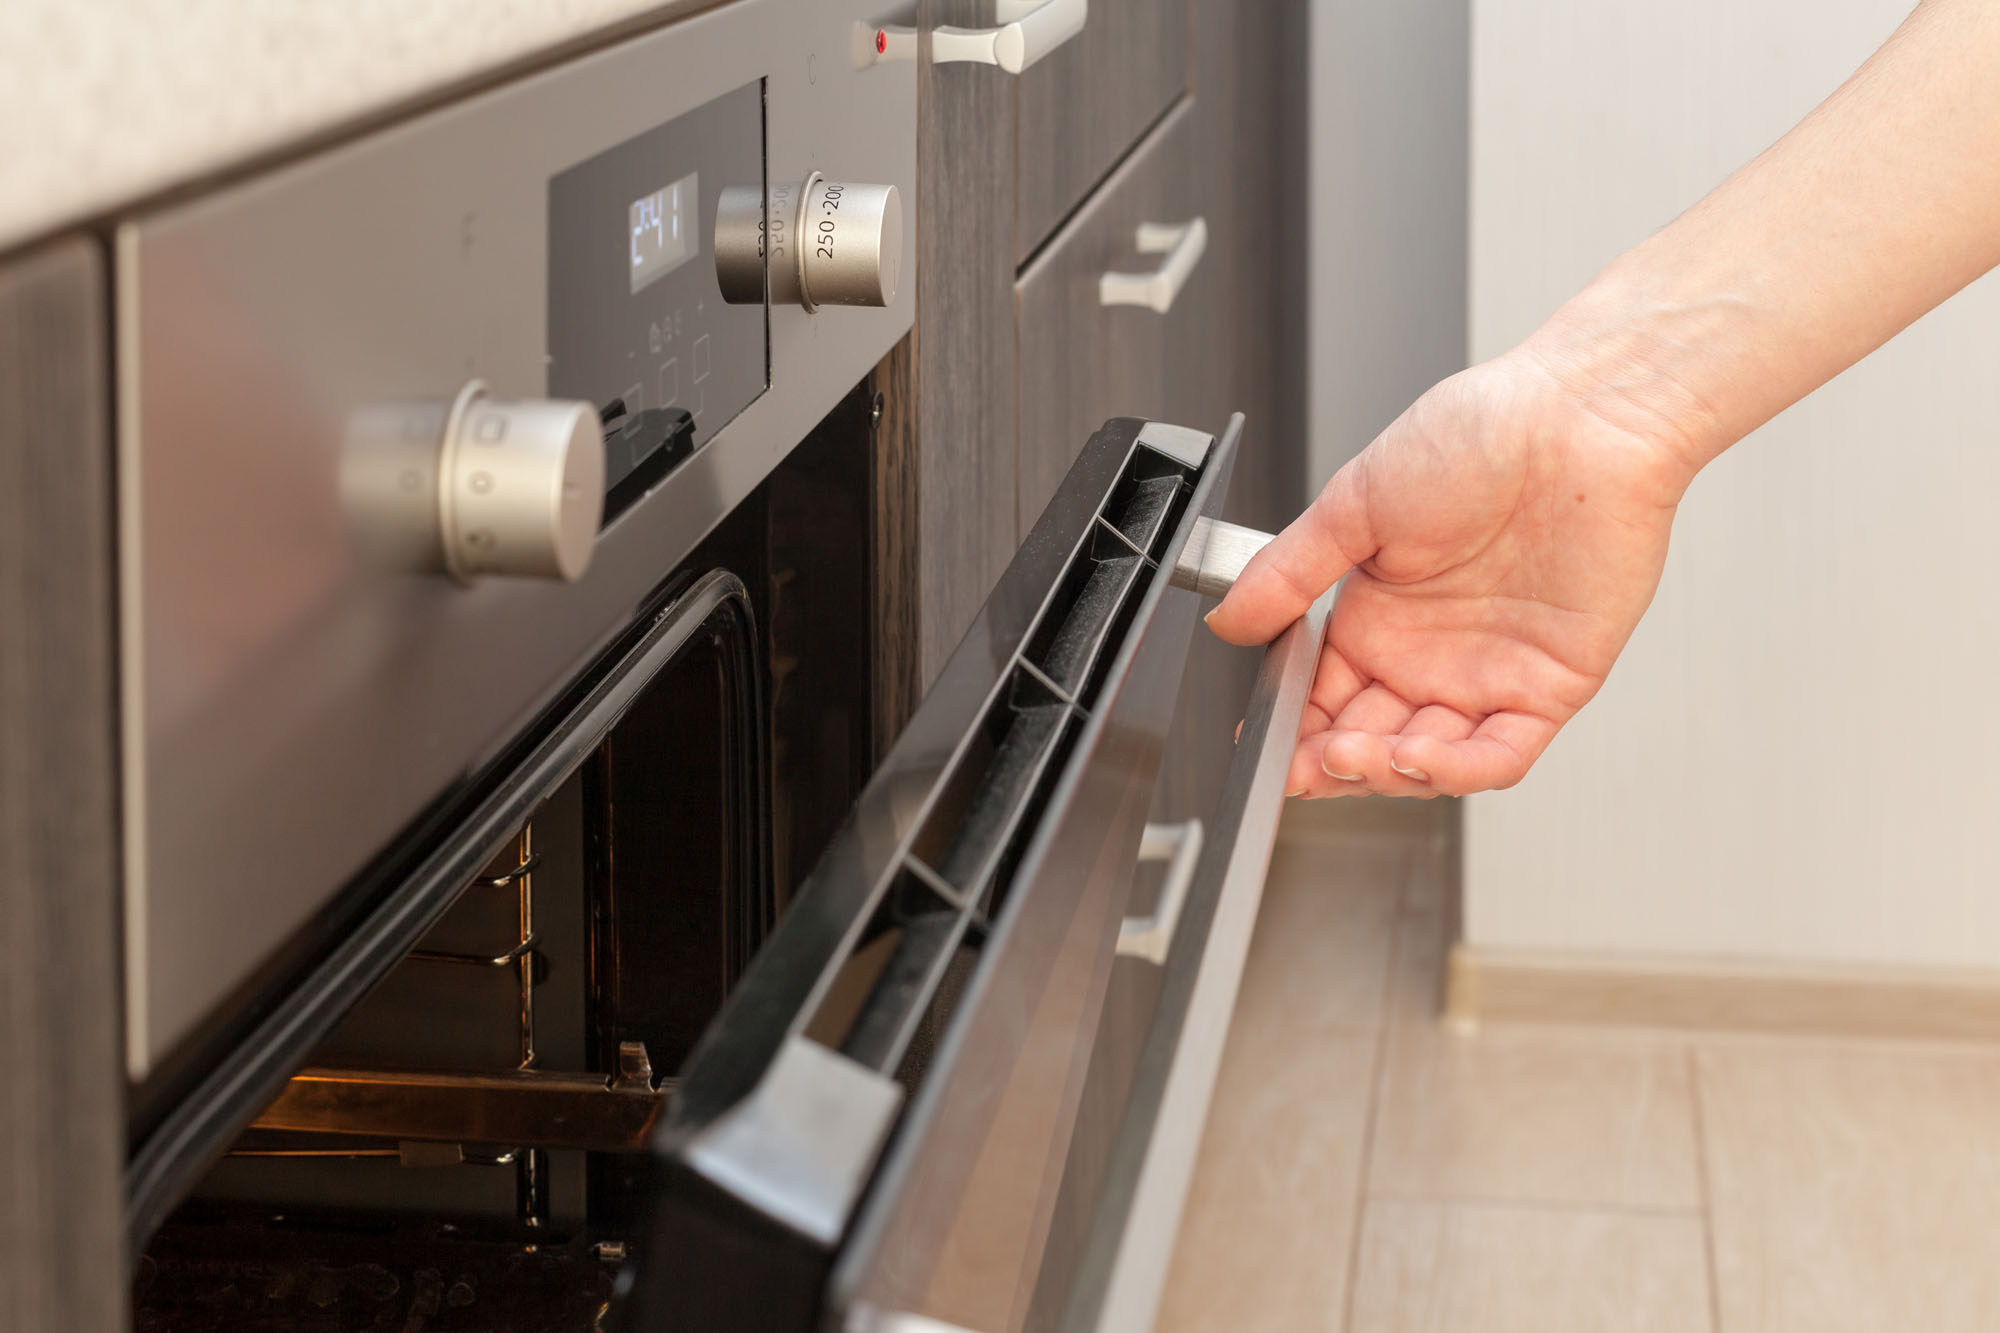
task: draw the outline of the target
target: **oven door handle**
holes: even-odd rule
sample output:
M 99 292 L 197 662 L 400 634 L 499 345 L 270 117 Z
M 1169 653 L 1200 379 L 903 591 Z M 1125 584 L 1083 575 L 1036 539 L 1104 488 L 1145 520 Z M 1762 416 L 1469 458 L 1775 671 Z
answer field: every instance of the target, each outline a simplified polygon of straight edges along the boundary
M 1183 951 L 1166 970 L 1154 1021 L 1143 1050 L 1077 1279 L 1062 1323 L 1063 1333 L 1099 1333 L 1152 1327 L 1174 1246 L 1256 919 L 1298 731 L 1336 595 L 1331 589 L 1267 649 L 1207 841 L 1187 889 L 1180 930 L 1201 947 Z
M 1196 870 L 1204 838 L 1202 821 L 1192 818 L 1176 824 L 1148 823 L 1143 831 L 1138 859 L 1141 864 L 1166 860 L 1168 864 L 1152 914 L 1124 918 L 1116 949 L 1118 955 L 1164 964 Z

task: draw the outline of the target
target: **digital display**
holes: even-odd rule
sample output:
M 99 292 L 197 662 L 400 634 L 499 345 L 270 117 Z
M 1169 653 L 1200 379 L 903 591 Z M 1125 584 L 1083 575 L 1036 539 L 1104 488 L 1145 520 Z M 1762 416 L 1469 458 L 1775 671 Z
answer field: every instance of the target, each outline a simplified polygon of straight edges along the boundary
M 716 198 L 732 183 L 760 184 L 763 178 L 764 86 L 757 78 L 554 171 L 546 188 L 547 256 L 546 393 L 554 398 L 623 405 L 626 418 L 605 423 L 614 431 L 675 408 L 693 418 L 692 438 L 669 447 L 633 452 L 633 436 L 606 445 L 626 452 L 634 482 L 606 474 L 615 491 L 628 483 L 642 491 L 660 479 L 649 469 L 670 469 L 692 456 L 769 387 L 767 308 L 763 303 L 735 307 L 723 299 L 712 257 Z M 614 516 L 621 499 L 610 496 L 606 512 Z
M 629 204 L 628 211 L 629 275 L 631 293 L 636 293 L 684 263 L 698 249 L 698 173 L 693 172 Z

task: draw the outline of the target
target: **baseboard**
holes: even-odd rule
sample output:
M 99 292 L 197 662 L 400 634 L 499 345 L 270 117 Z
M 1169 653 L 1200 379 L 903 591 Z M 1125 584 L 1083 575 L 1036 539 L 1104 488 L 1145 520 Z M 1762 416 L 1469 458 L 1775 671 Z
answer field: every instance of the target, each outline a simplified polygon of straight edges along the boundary
M 1461 944 L 1453 947 L 1446 974 L 1446 1016 L 1459 1021 L 1495 1020 L 1766 1032 L 1792 1034 L 2000 1041 L 2000 973 L 1866 967 L 1742 964 L 1493 950 Z

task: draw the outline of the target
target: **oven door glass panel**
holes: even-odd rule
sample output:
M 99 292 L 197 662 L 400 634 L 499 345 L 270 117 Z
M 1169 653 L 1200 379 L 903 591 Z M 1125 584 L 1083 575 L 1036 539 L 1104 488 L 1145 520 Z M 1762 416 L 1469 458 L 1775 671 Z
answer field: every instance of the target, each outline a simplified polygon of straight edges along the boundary
M 582 692 L 576 707 L 530 747 L 496 786 L 302 985 L 279 1002 L 234 1059 L 208 1077 L 138 1147 L 128 1174 L 128 1230 L 140 1250 L 206 1158 L 234 1135 L 248 1105 L 264 1107 L 247 1138 L 201 1182 L 195 1201 L 267 1201 L 292 1207 L 454 1213 L 539 1224 L 567 1212 L 561 1197 L 581 1190 L 582 1151 L 607 1134 L 635 1148 L 664 1100 L 654 1076 L 672 1073 L 756 948 L 776 909 L 769 864 L 768 733 L 760 722 L 767 669 L 751 593 L 737 573 L 719 568 L 675 587 Z M 589 1114 L 565 1120 L 570 1158 L 551 1167 L 547 1134 L 513 1129 L 547 1122 L 546 1104 L 611 1085 L 614 1070 L 627 1099 L 584 1098 Z M 632 882 L 617 871 L 620 851 L 638 852 L 636 836 L 673 842 L 671 881 Z M 459 1172 L 441 1194 L 438 1174 L 408 1172 L 410 1142 L 456 1147 L 458 1164 L 511 1169 Z M 682 967 L 672 989 L 624 986 L 620 960 L 658 956 Z M 307 1050 L 314 1066 L 284 1081 Z M 670 744 L 673 763 L 645 762 Z M 730 562 L 757 579 L 752 558 Z
M 417 943 L 314 1051 L 147 1247 L 134 1297 L 136 1322 L 228 1328 L 240 1319 L 317 1318 L 329 1328 L 365 1327 L 396 1302 L 417 1310 L 427 1274 L 459 1281 L 467 1326 L 489 1327 L 502 1309 L 532 1327 L 587 1327 L 608 1300 L 615 1270 L 593 1250 L 591 1237 L 622 1233 L 637 1212 L 647 1133 L 667 1101 L 673 1075 L 768 931 L 776 903 L 770 871 L 763 642 L 750 591 L 736 573 L 717 570 L 686 584 L 638 639 L 594 721 L 576 736 L 594 743 Z M 733 563 L 754 577 L 756 561 L 739 553 Z
M 689 1061 L 654 1147 L 656 1182 L 619 1313 L 623 1328 L 822 1328 L 893 1311 L 981 1331 L 1023 1328 L 1034 1310 L 1061 1311 L 1066 1293 L 1034 1295 L 1166 737 L 1199 602 L 1169 581 L 1172 564 L 1200 518 L 1216 516 L 1225 497 L 1241 422 L 1222 437 L 1117 419 L 1093 437 L 837 838 Z M 1269 850 L 1277 806 L 1238 809 L 1218 846 Z M 1200 951 L 1195 932 L 1180 931 L 1175 949 Z M 1263 765 L 1263 786 L 1283 780 Z

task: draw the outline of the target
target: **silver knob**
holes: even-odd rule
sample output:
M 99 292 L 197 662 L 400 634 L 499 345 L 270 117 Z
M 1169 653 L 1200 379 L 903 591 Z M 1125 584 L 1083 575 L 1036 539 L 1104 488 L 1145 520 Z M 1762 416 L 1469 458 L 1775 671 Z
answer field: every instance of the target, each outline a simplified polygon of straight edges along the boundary
M 767 236 L 770 255 L 770 298 L 773 304 L 799 304 L 798 258 L 793 240 L 797 229 L 800 182 L 774 185 L 766 192 L 755 186 L 726 187 L 719 193 L 713 246 L 719 287 L 724 300 L 733 304 L 760 304 L 765 298 L 765 256 Z
M 754 187 L 730 187 L 719 194 L 714 245 L 719 287 L 730 303 L 753 304 L 764 300 L 767 240 L 770 299 L 775 304 L 798 304 L 811 311 L 823 305 L 886 306 L 893 302 L 899 284 L 904 225 L 899 190 L 894 186 L 825 181 L 815 171 L 802 184 L 773 186 L 767 194 Z
M 438 467 L 438 529 L 445 569 L 465 583 L 482 574 L 577 580 L 589 565 L 602 512 L 605 461 L 599 416 L 588 403 L 556 400 L 499 401 L 476 380 L 463 389 L 452 407 L 444 432 Z

